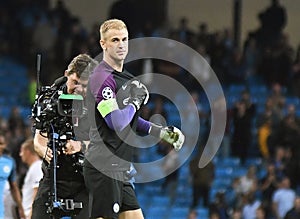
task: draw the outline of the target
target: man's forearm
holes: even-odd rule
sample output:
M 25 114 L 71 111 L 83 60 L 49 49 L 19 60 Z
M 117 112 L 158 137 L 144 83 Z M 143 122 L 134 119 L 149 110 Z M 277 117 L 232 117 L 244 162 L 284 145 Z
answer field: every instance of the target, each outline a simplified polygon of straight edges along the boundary
M 16 183 L 12 183 L 10 186 L 11 194 L 14 200 L 19 208 L 22 207 L 22 200 L 19 188 L 18 188 Z

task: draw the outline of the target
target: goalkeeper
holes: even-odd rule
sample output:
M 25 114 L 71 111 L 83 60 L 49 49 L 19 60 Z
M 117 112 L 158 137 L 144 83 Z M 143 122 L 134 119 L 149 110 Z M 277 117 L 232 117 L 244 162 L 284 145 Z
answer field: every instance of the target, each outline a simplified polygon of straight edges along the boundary
M 88 107 L 88 115 L 91 126 L 90 131 L 90 143 L 87 151 L 85 155 L 84 168 L 84 177 L 89 193 L 90 201 L 89 218 L 138 219 L 144 219 L 143 214 L 138 203 L 131 181 L 132 173 L 131 163 L 134 149 L 132 140 L 136 135 L 136 133 L 149 134 L 164 140 L 172 145 L 176 151 L 180 150 L 184 141 L 184 136 L 178 128 L 174 127 L 162 127 L 145 120 L 138 116 L 141 106 L 147 103 L 149 96 L 147 88 L 123 68 L 124 60 L 128 52 L 128 31 L 126 26 L 122 20 L 112 19 L 104 22 L 100 28 L 100 44 L 103 50 L 103 59 L 95 69 L 89 80 L 87 93 Z

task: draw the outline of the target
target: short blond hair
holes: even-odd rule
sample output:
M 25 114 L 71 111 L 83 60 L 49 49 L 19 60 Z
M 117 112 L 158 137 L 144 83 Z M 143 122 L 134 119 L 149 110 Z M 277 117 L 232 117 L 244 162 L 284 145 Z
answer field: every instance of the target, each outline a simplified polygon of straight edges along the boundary
M 29 138 L 23 142 L 21 146 L 22 147 L 25 149 L 29 150 L 32 154 L 36 154 L 36 152 L 34 148 L 34 143 L 33 138 Z
M 100 34 L 100 38 L 103 40 L 105 39 L 107 31 L 111 29 L 114 29 L 119 30 L 126 29 L 127 31 L 127 27 L 126 25 L 122 20 L 116 19 L 108 19 L 110 20 L 106 20 L 100 27 L 100 31 L 99 29 Z

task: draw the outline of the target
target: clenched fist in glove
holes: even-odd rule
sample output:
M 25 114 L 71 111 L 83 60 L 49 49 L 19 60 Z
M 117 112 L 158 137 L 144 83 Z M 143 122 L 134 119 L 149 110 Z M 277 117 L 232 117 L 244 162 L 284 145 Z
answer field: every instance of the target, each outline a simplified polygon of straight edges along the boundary
M 130 86 L 129 99 L 129 103 L 131 103 L 135 106 L 136 110 L 139 110 L 141 106 L 146 104 L 148 101 L 149 97 L 149 93 L 145 85 L 139 81 L 138 80 L 134 80 L 130 83 L 129 88 Z
M 162 127 L 152 124 L 152 126 L 150 130 L 150 134 L 154 136 L 158 137 L 168 143 L 172 144 L 175 150 L 175 151 L 179 151 L 181 148 L 185 140 L 185 137 L 183 133 L 177 128 L 173 126 L 163 127 Z

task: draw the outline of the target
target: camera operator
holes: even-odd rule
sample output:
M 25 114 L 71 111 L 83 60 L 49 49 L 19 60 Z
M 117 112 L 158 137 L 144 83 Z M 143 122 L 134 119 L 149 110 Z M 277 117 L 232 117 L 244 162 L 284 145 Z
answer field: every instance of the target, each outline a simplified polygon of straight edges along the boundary
M 85 185 L 79 158 L 82 158 L 85 150 L 85 145 L 84 141 L 88 141 L 89 125 L 84 123 L 87 121 L 85 107 L 83 110 L 83 114 L 76 123 L 81 124 L 75 131 L 75 126 L 73 122 L 73 133 L 76 133 L 76 139 L 69 139 L 61 151 L 57 151 L 56 186 L 57 198 L 64 200 L 67 199 L 73 199 L 74 203 L 82 203 L 82 208 L 77 215 L 71 217 L 83 219 L 88 218 L 88 194 Z M 32 219 L 52 218 L 51 214 L 49 214 L 47 205 L 51 204 L 51 195 L 53 188 L 53 175 L 51 175 L 52 168 L 50 168 L 54 155 L 52 149 L 47 145 L 50 139 L 49 134 L 42 132 L 37 121 L 34 139 L 34 145 L 37 152 L 43 159 L 42 168 L 44 175 L 40 182 L 37 194 L 33 204 Z M 64 74 L 67 78 L 67 80 L 62 78 L 57 79 L 52 86 L 63 83 L 60 88 L 63 86 L 64 93 L 71 94 L 79 94 L 85 97 L 87 83 L 89 75 L 97 64 L 97 62 L 89 56 L 85 54 L 80 54 L 72 60 Z M 68 212 L 67 214 L 59 216 L 71 216 Z

